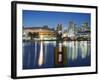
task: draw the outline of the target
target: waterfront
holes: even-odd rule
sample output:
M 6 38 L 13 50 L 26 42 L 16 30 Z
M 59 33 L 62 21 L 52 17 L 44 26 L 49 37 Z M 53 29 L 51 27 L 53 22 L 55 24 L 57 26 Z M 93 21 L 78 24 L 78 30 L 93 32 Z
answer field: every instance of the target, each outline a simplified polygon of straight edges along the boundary
M 56 47 L 56 41 L 32 41 L 30 42 L 23 42 L 23 69 L 31 69 L 46 68 L 55 68 L 54 57 L 55 52 L 54 50 Z M 91 64 L 91 42 L 89 41 L 65 41 L 62 43 L 63 45 L 66 49 L 66 65 L 62 67 L 73 67 L 86 66 L 90 66 Z

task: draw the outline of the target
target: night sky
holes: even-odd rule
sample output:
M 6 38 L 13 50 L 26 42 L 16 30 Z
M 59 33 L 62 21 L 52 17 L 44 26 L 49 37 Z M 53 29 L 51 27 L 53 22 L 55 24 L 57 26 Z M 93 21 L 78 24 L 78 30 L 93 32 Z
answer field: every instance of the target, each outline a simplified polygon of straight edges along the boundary
M 87 13 L 78 13 L 64 12 L 57 12 L 45 11 L 41 11 L 27 10 L 23 10 L 23 26 L 26 27 L 41 27 L 45 25 L 47 25 L 51 28 L 55 28 L 57 25 L 58 24 L 62 24 L 64 28 L 65 27 L 69 27 L 68 26 L 69 21 L 73 21 L 76 25 L 77 23 L 78 28 L 79 27 L 83 24 L 81 23 L 88 22 L 90 26 L 91 14 Z

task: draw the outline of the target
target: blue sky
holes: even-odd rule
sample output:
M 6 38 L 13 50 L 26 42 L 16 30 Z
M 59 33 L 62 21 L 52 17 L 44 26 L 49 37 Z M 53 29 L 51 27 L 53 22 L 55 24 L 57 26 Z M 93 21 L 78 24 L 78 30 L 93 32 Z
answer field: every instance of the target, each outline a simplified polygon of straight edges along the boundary
M 23 10 L 23 26 L 26 27 L 42 27 L 43 25 L 47 25 L 52 28 L 54 28 L 58 25 L 56 24 L 62 24 L 64 28 L 65 27 L 69 27 L 68 26 L 69 21 L 73 21 L 76 25 L 77 24 L 78 27 L 80 27 L 83 22 L 88 22 L 90 26 L 91 15 L 87 13 L 77 13 L 63 12 L 58 12 L 44 11 L 39 11 L 27 10 Z

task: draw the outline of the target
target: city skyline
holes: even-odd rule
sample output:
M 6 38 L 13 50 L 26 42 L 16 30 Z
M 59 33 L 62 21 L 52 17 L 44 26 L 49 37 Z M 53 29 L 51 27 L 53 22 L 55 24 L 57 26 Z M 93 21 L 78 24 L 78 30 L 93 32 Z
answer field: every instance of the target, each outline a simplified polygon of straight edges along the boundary
M 80 27 L 84 22 L 88 22 L 89 26 L 92 26 L 90 25 L 91 23 L 90 24 L 91 16 L 89 13 L 78 13 L 64 12 L 58 12 L 44 11 L 39 11 L 27 10 L 23 10 L 23 26 L 26 27 L 41 27 L 45 25 L 49 26 L 50 28 L 54 28 L 58 25 L 56 24 L 62 24 L 63 27 L 68 27 L 69 23 L 69 21 L 73 21 L 76 25 L 77 23 L 77 27 Z
M 75 67 L 86 66 L 90 66 L 91 64 L 91 46 L 90 48 L 91 42 L 91 32 L 89 27 L 87 26 L 90 26 L 90 14 L 84 13 L 76 13 L 60 12 L 56 12 L 38 11 L 28 11 L 24 10 L 23 13 L 23 29 L 22 40 L 25 45 L 21 46 L 23 47 L 23 69 L 33 69 L 44 68 L 48 68 L 67 67 Z M 88 22 L 86 24 L 82 25 L 84 22 Z M 75 25 L 77 24 L 78 26 Z M 43 26 L 46 25 L 48 26 Z M 79 27 L 82 26 L 84 27 Z

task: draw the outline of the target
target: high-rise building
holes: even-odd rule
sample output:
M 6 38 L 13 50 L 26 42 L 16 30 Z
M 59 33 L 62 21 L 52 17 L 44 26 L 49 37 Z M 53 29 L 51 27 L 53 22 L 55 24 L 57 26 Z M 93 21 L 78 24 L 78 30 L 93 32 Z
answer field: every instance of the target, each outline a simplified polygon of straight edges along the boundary
M 68 37 L 72 39 L 74 39 L 76 36 L 77 32 L 76 28 L 76 24 L 72 21 L 69 22 L 68 31 Z

